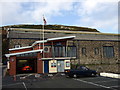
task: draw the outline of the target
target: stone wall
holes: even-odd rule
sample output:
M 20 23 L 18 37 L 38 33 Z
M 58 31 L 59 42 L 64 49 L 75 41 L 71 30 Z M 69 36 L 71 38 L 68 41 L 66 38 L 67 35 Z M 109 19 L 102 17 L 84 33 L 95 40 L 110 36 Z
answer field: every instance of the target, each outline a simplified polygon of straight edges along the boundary
M 36 40 L 34 39 L 10 39 L 9 43 L 10 45 L 9 46 L 10 50 L 11 48 L 15 48 L 15 45 L 21 45 L 19 46 L 24 47 L 32 45 Z
M 120 42 L 116 41 L 102 41 L 86 40 L 77 40 L 75 41 L 69 41 L 68 44 L 71 45 L 76 45 L 77 49 L 77 58 L 76 60 L 72 60 L 72 63 L 75 64 L 79 64 L 83 65 L 88 66 L 92 69 L 99 70 L 97 71 L 110 72 L 120 73 L 120 70 L 118 69 L 120 64 L 120 60 L 119 56 L 120 54 L 119 49 L 120 51 L 119 44 Z M 114 50 L 114 57 L 110 58 L 106 58 L 103 54 L 103 46 L 113 46 Z M 96 55 L 95 56 L 94 49 L 94 48 L 98 48 L 99 53 Z M 86 48 L 86 53 L 84 56 L 82 53 L 82 48 Z
M 95 70 L 99 72 L 103 72 L 114 73 L 119 73 L 120 75 L 120 64 L 107 64 L 109 65 L 104 64 L 101 64 L 97 65 L 84 65 L 91 69 Z

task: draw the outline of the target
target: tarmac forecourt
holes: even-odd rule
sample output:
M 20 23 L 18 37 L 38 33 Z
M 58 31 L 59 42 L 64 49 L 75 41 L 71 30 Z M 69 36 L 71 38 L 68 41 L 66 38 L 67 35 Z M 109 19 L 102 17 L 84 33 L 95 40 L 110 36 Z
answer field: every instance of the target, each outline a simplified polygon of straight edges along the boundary
M 34 77 L 37 75 L 31 75 L 33 74 L 29 75 L 27 75 L 29 76 L 25 78 L 21 78 L 21 80 L 12 81 L 12 82 L 9 80 L 6 82 L 4 82 L 4 78 L 3 79 L 3 90 L 7 88 L 24 88 L 24 90 L 26 90 L 30 88 L 91 88 L 95 89 L 93 88 L 99 89 L 99 88 L 103 89 L 118 90 L 119 87 L 120 89 L 120 86 L 117 84 L 120 83 L 120 79 L 116 78 L 112 78 L 100 76 L 92 77 L 88 77 L 72 78 L 66 78 L 64 74 L 58 74 L 39 77 Z M 20 79 L 21 76 L 16 77 Z M 9 79 L 10 77 L 7 78 Z M 8 79 L 5 80 L 6 81 Z

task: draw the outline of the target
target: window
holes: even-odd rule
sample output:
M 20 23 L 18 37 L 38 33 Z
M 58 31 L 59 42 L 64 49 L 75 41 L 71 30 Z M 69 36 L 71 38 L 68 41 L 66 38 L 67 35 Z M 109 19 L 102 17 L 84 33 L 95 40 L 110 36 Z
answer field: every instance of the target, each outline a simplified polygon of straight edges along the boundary
M 63 46 L 55 46 L 54 49 L 54 53 L 55 57 L 61 57 L 65 56 L 65 47 Z
M 20 48 L 20 45 L 15 45 L 15 48 Z
M 87 67 L 83 66 L 79 66 L 77 67 L 76 68 L 76 69 L 83 70 L 89 70 Z
M 54 44 L 61 46 L 63 44 L 61 42 L 57 42 Z
M 68 46 L 67 49 L 67 56 L 70 57 L 76 57 L 76 46 Z
M 114 57 L 114 50 L 113 46 L 103 46 L 103 53 L 104 57 L 110 58 Z
M 56 67 L 56 63 L 51 63 L 51 67 Z
M 99 49 L 98 48 L 94 48 L 94 54 L 97 55 L 99 54 Z
M 86 48 L 82 48 L 82 55 L 86 55 Z
M 70 62 L 66 62 L 66 67 L 70 67 Z

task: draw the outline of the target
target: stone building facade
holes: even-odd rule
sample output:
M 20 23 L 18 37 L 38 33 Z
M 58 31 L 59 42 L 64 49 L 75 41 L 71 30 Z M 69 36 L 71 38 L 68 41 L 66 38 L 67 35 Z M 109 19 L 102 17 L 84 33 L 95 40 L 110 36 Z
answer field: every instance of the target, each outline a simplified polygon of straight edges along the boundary
M 119 68 L 120 62 L 120 58 L 119 53 L 120 55 L 120 50 L 119 46 L 120 42 L 119 38 L 120 36 L 119 34 L 111 34 L 107 33 L 93 32 L 82 32 L 78 31 L 74 32 L 75 31 L 70 31 L 52 30 L 45 30 L 45 39 L 50 38 L 65 36 L 68 36 L 73 35 L 77 37 L 73 40 L 69 40 L 68 43 L 69 46 L 73 46 L 73 45 L 77 48 L 76 50 L 77 58 L 73 60 L 72 61 L 73 64 L 78 64 L 85 65 L 90 68 L 101 72 L 111 72 L 120 73 Z M 42 40 L 42 30 L 36 29 L 26 29 L 10 28 L 7 35 L 8 36 L 9 44 L 9 49 L 11 48 L 15 48 L 15 46 L 19 46 L 22 47 L 31 45 L 34 42 L 38 40 Z

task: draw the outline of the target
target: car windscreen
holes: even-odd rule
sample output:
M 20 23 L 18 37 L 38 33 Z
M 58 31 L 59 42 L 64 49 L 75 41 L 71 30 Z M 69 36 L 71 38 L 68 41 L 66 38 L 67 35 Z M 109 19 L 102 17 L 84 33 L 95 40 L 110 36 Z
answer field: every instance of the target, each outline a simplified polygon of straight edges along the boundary
M 88 70 L 88 68 L 83 66 L 79 66 L 81 67 L 77 67 L 77 69 L 84 70 Z

